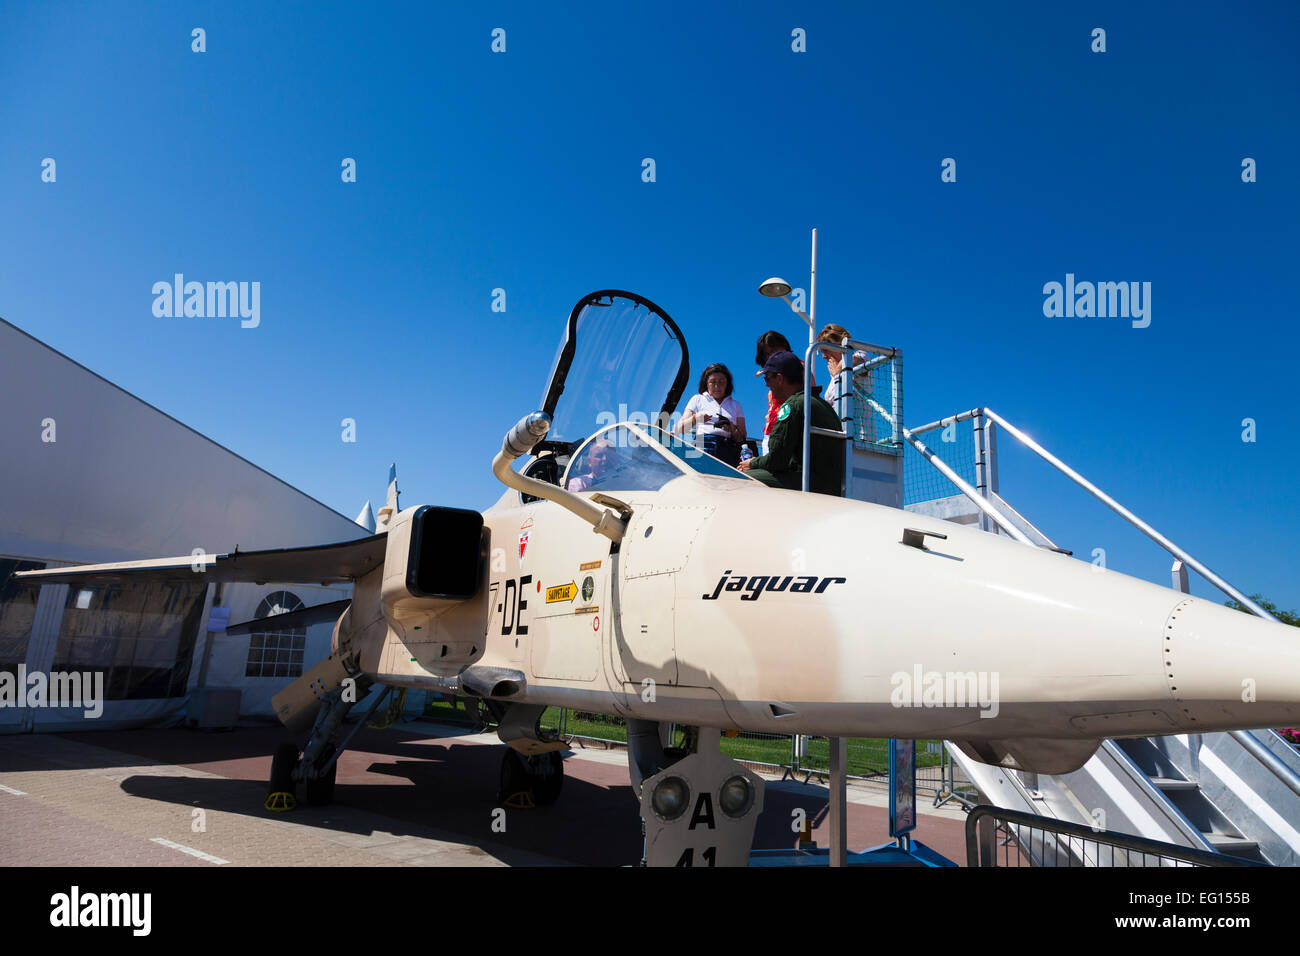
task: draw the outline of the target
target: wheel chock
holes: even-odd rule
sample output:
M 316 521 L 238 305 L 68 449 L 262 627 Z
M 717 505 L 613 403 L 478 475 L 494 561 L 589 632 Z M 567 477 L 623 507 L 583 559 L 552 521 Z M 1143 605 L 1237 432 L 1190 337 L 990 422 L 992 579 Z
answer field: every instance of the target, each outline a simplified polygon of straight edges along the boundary
M 511 808 L 530 809 L 535 808 L 535 804 L 531 792 L 524 790 L 511 795 L 503 801 L 504 805 Z
M 265 809 L 272 812 L 285 812 L 290 811 L 296 808 L 296 798 L 292 793 L 281 791 L 269 793 L 264 804 Z

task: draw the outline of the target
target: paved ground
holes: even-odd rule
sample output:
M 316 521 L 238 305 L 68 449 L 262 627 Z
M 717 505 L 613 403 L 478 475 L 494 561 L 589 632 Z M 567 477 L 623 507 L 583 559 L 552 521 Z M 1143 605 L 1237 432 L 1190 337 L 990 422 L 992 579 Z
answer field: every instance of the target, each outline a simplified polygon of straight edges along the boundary
M 280 728 L 241 728 L 224 734 L 180 729 L 0 736 L 0 865 L 377 866 L 630 865 L 641 859 L 640 823 L 623 751 L 577 750 L 565 760 L 566 778 L 561 799 L 550 808 L 506 811 L 505 833 L 492 831 L 501 752 L 495 736 L 473 735 L 443 725 L 416 723 L 398 729 L 360 731 L 340 761 L 334 805 L 277 814 L 263 809 L 271 754 L 284 735 Z M 795 808 L 803 808 L 816 825 L 814 838 L 827 844 L 826 790 L 815 786 L 770 780 L 755 839 L 756 848 L 790 847 L 796 839 L 789 826 Z M 849 788 L 849 848 L 855 850 L 887 842 L 887 793 L 882 785 Z M 924 800 L 916 837 L 949 858 L 964 862 L 964 816 L 951 806 L 934 812 Z

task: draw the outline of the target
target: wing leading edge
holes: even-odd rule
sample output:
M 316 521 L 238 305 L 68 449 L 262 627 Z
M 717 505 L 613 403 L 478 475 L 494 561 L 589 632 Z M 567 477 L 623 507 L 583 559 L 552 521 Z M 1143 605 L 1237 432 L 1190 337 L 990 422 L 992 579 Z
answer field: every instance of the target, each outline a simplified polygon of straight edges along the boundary
M 337 584 L 349 582 L 382 565 L 384 561 L 386 534 L 382 533 L 370 537 L 325 545 L 220 554 L 202 554 L 165 558 L 68 567 L 16 573 L 18 579 L 40 583 L 94 584 L 128 580 L 191 581 L 200 574 L 206 582 L 295 583 Z
M 336 622 L 351 603 L 351 599 L 344 599 L 258 619 L 249 620 L 226 628 L 225 633 L 231 635 L 250 633 L 260 630 L 281 630 L 291 628 L 307 627 L 315 624 Z

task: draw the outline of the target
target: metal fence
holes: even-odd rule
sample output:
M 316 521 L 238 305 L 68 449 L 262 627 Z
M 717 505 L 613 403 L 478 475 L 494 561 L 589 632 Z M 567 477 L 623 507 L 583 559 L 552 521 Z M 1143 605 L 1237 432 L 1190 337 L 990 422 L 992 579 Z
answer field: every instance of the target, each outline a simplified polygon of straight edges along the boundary
M 1227 855 L 1041 817 L 1033 814 L 982 805 L 969 811 L 966 822 L 967 866 L 974 867 L 1241 867 L 1268 865 Z
M 918 790 L 933 794 L 935 806 L 953 800 L 968 806 L 975 806 L 979 799 L 975 787 L 952 758 L 943 742 L 936 740 L 917 740 L 916 745 L 916 780 Z M 889 773 L 888 757 L 889 738 L 847 738 L 846 743 L 847 762 L 846 776 L 854 779 L 887 782 Z M 802 736 L 794 738 L 794 756 L 788 770 L 791 776 L 801 776 L 806 782 L 814 776 L 829 778 L 829 738 Z
M 975 419 L 969 418 L 962 421 L 954 422 L 924 434 L 925 444 L 969 484 L 977 486 L 977 447 L 974 434 Z M 904 448 L 903 475 L 904 505 L 936 500 L 961 495 L 961 491 L 920 453 L 908 443 Z
M 903 393 L 903 374 L 901 354 L 892 349 L 890 354 L 868 355 L 866 361 L 853 369 L 853 431 L 855 445 L 890 454 L 900 454 L 904 444 L 894 423 L 902 421 Z M 881 414 L 881 409 L 890 411 L 893 423 Z M 842 407 L 841 412 L 849 411 Z
M 804 735 L 785 735 L 733 731 L 723 735 L 720 749 L 730 757 L 754 768 L 809 782 L 813 777 L 829 777 L 829 738 Z M 975 790 L 940 741 L 917 741 L 916 777 L 918 790 L 933 794 L 936 805 L 954 799 L 970 807 L 977 802 Z M 626 746 L 626 723 L 619 717 L 548 707 L 541 719 L 541 728 L 572 741 L 578 748 Z M 850 738 L 846 741 L 848 778 L 884 782 L 888 779 L 888 738 Z M 444 722 L 495 726 L 489 715 L 474 708 L 466 710 L 432 694 L 425 716 Z

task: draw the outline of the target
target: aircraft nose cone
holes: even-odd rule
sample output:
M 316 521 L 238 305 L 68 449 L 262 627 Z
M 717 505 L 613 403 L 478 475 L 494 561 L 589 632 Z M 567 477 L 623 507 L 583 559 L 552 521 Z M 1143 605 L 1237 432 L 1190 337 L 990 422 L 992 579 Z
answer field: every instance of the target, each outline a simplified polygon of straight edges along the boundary
M 1190 725 L 1205 724 L 1242 729 L 1277 727 L 1300 721 L 1300 629 L 1195 598 L 1186 598 L 1170 613 L 1161 639 L 1163 672 L 1182 719 Z

